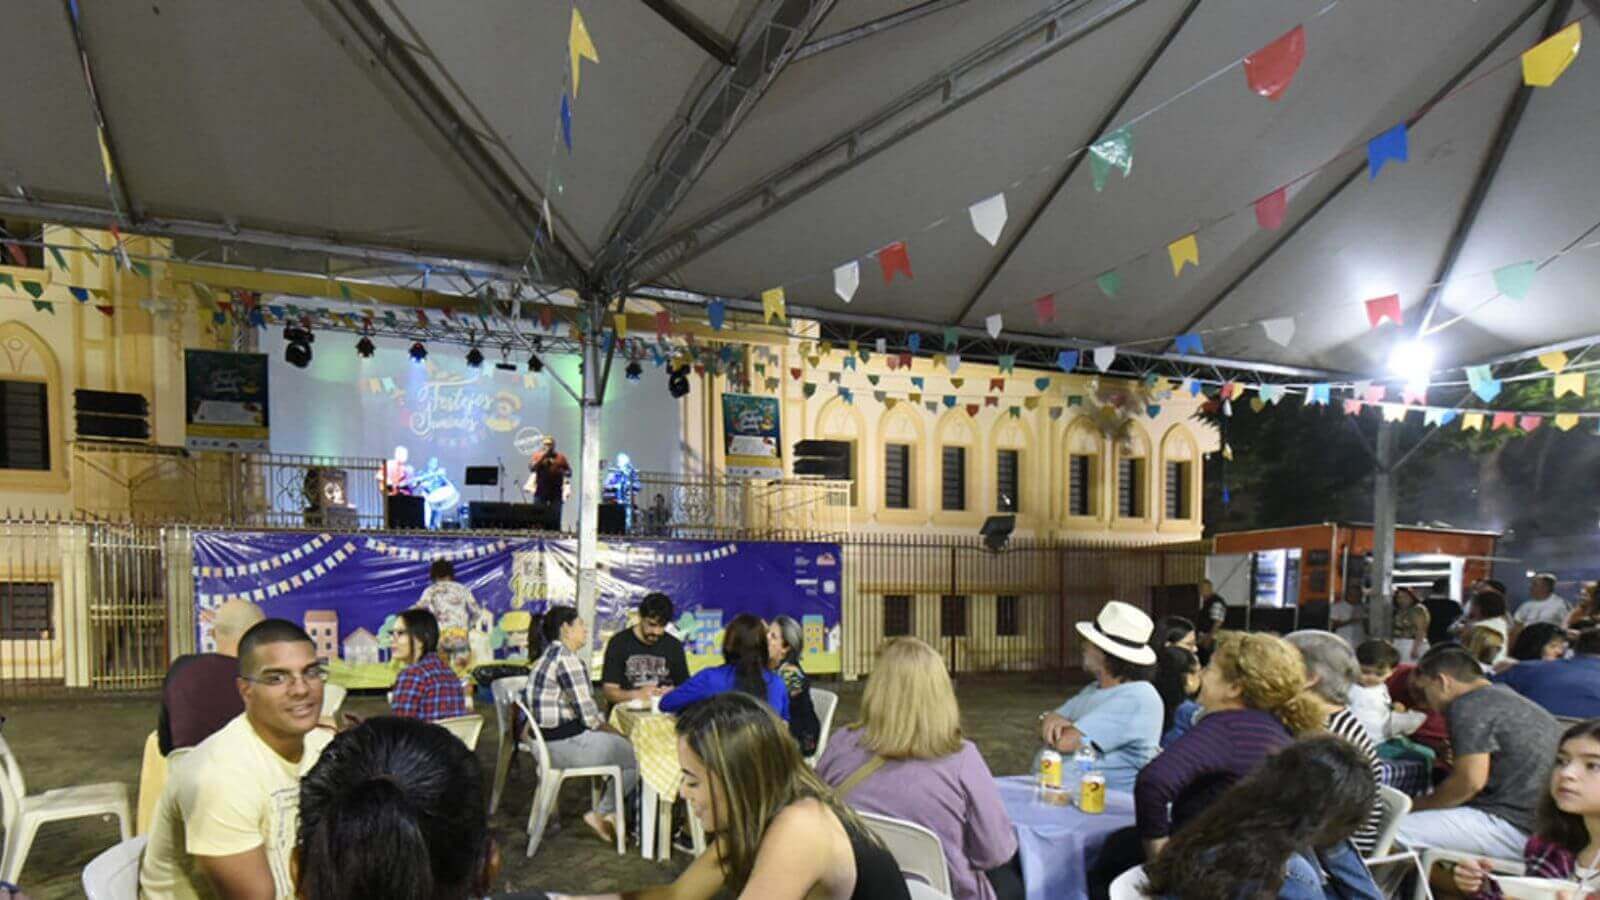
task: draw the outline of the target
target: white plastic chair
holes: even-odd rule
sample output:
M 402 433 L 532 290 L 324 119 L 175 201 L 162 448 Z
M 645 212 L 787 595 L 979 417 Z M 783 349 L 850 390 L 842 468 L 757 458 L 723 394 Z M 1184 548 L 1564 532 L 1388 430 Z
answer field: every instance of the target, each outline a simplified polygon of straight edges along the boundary
M 940 838 L 930 830 L 913 822 L 886 816 L 858 811 L 858 814 L 884 844 L 904 873 L 923 881 L 942 894 L 949 895 L 951 890 L 948 866 Z
M 906 883 L 911 900 L 951 900 L 950 895 L 943 893 L 924 883 L 915 879 L 907 879 Z
M 138 882 L 142 853 L 148 841 L 148 836 L 138 836 L 122 842 L 96 856 L 82 871 L 82 885 L 88 900 L 138 900 Z
M 1112 900 L 1146 900 L 1145 890 L 1147 886 L 1147 880 L 1143 866 L 1139 866 L 1121 873 L 1109 886 L 1109 895 Z
M 434 724 L 444 727 L 461 740 L 469 750 L 475 751 L 484 722 L 484 716 L 474 714 L 435 720 Z
M 529 842 L 526 855 L 531 858 L 536 851 L 550 817 L 555 814 L 560 786 L 564 781 L 575 778 L 597 778 L 601 781 L 591 783 L 592 803 L 598 804 L 599 792 L 606 788 L 605 779 L 610 779 L 616 788 L 617 808 L 615 818 L 616 845 L 618 854 L 625 854 L 625 822 L 622 772 L 619 766 L 596 766 L 562 769 L 555 769 L 551 762 L 547 746 L 533 716 L 521 696 L 517 696 L 514 701 L 529 723 L 527 731 L 533 744 L 531 751 L 536 762 L 538 782 L 528 823 Z
M 1376 842 L 1368 861 L 1390 855 L 1401 820 L 1412 809 L 1412 799 L 1402 792 L 1386 785 L 1378 785 L 1378 793 L 1384 809 L 1380 822 Z
M 337 715 L 348 694 L 348 689 L 330 681 L 324 683 L 324 695 L 321 713 L 321 718 L 328 719 L 334 719 Z
M 521 740 L 513 733 L 515 698 L 525 691 L 529 678 L 525 676 L 513 676 L 497 679 L 491 682 L 499 739 L 496 764 L 488 814 L 493 815 L 498 807 L 514 754 L 520 749 L 531 752 L 531 744 Z
M 1425 847 L 1416 847 L 1415 850 L 1420 851 L 1420 869 L 1423 874 L 1430 873 L 1436 864 L 1442 861 L 1465 862 L 1486 858 L 1491 864 L 1491 870 L 1496 873 L 1521 877 L 1525 872 L 1525 863 L 1519 860 L 1496 859 L 1483 857 L 1479 855 Z M 1413 900 L 1424 900 L 1432 895 L 1426 877 L 1419 877 Z
M 815 752 L 806 758 L 806 762 L 814 767 L 825 751 L 831 729 L 832 722 L 838 705 L 838 695 L 830 691 L 811 687 L 810 694 L 820 726 L 819 738 Z
M 0 824 L 5 830 L 3 849 L 0 853 L 0 881 L 17 883 L 38 827 L 45 823 L 96 816 L 116 816 L 122 841 L 130 839 L 133 821 L 127 785 L 120 783 L 102 783 L 58 788 L 29 797 L 19 765 L 4 738 L 0 737 L 0 815 Z

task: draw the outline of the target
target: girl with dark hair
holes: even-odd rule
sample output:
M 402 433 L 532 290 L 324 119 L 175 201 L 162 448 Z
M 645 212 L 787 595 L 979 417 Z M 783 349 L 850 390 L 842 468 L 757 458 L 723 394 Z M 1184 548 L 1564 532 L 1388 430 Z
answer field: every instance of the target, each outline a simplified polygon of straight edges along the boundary
M 1512 645 L 1508 655 L 1517 662 L 1557 660 L 1564 657 L 1569 646 L 1566 631 L 1563 627 L 1545 622 L 1535 622 L 1523 628 Z
M 1590 896 L 1600 889 L 1600 720 L 1592 720 L 1573 726 L 1562 735 L 1548 787 L 1539 804 L 1536 829 L 1524 848 L 1525 873 L 1527 877 L 1546 878 L 1574 882 L 1576 896 Z M 1501 889 L 1491 874 L 1489 859 L 1454 864 L 1453 876 L 1456 889 L 1476 900 L 1502 897 Z
M 739 691 L 766 701 L 786 723 L 790 717 L 789 692 L 782 678 L 770 670 L 768 662 L 768 641 L 766 625 L 760 618 L 751 614 L 740 614 L 728 623 L 724 633 L 723 647 L 724 665 L 701 670 L 686 682 L 660 698 L 659 707 L 662 712 L 678 713 L 697 701 L 730 691 Z
M 1181 645 L 1169 644 L 1157 652 L 1156 674 L 1152 682 L 1162 700 L 1164 713 L 1160 746 L 1164 749 L 1187 732 L 1192 725 L 1200 706 L 1194 698 L 1199 690 L 1201 667 L 1197 654 Z
M 810 692 L 810 679 L 801 666 L 801 652 L 804 646 L 804 633 L 801 624 L 790 616 L 778 615 L 767 625 L 768 663 L 772 670 L 782 678 L 789 695 L 790 705 L 789 725 L 791 733 L 800 746 L 802 755 L 809 758 L 816 752 L 821 736 L 821 726 Z
M 1160 620 L 1156 628 L 1156 635 L 1160 646 L 1180 646 L 1192 652 L 1198 653 L 1197 632 L 1195 624 L 1185 617 L 1173 615 Z
M 466 900 L 486 895 L 499 867 L 499 856 L 487 826 L 479 764 L 462 742 L 443 728 L 411 719 L 378 716 L 336 736 L 300 783 L 298 838 L 295 871 L 296 893 L 300 900 L 360 900 L 379 896 L 391 900 Z M 545 895 L 524 893 L 526 900 Z
M 1383 896 L 1349 839 L 1364 822 L 1378 791 L 1367 761 L 1346 742 L 1334 737 L 1313 737 L 1295 743 L 1268 758 L 1258 770 L 1229 789 L 1181 831 L 1146 869 L 1146 894 L 1157 897 L 1181 897 L 1185 900 L 1238 900 L 1273 896 L 1285 900 L 1379 898 Z
M 803 761 L 794 742 L 768 708 L 740 691 L 722 693 L 689 707 L 677 720 L 679 758 L 684 774 L 683 795 L 713 840 L 702 855 L 672 884 L 592 898 L 588 900 L 708 900 L 715 896 L 746 898 L 824 898 L 828 900 L 909 900 L 909 891 L 898 864 L 864 824 Z

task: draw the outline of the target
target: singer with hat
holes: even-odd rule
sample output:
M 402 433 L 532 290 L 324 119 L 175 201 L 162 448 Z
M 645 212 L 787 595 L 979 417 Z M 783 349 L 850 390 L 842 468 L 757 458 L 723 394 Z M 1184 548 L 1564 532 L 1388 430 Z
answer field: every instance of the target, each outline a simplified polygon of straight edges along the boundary
M 1112 600 L 1103 607 L 1095 620 L 1075 623 L 1083 643 L 1083 667 L 1095 680 L 1057 709 L 1039 714 L 1041 740 L 1048 746 L 1069 756 L 1087 744 L 1100 754 L 1108 790 L 1130 792 L 1139 771 L 1158 753 L 1164 712 L 1161 696 L 1150 682 L 1157 657 L 1149 642 L 1155 626 L 1144 612 L 1127 603 Z

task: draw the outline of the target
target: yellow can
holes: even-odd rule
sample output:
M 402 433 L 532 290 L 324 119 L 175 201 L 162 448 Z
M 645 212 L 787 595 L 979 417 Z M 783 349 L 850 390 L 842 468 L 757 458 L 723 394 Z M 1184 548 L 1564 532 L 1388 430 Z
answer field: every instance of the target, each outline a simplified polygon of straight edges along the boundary
M 1103 774 L 1092 772 L 1084 775 L 1080 782 L 1079 809 L 1086 814 L 1104 814 L 1106 802 L 1106 783 Z
M 1045 749 L 1041 755 L 1039 766 L 1039 783 L 1042 788 L 1059 789 L 1063 786 L 1063 764 L 1061 754 L 1051 749 Z

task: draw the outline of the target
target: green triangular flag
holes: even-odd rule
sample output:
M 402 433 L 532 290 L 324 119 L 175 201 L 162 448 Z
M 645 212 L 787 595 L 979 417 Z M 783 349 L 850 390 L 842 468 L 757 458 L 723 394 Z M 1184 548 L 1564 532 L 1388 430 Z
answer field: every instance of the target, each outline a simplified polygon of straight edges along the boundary
M 37 311 L 44 311 L 52 315 L 56 314 L 55 313 L 52 302 L 39 300 L 33 300 L 33 308 Z
M 1523 299 L 1531 288 L 1537 270 L 1534 262 L 1530 260 L 1504 266 L 1494 270 L 1493 277 L 1496 288 L 1499 292 L 1514 299 Z
M 1096 282 L 1099 289 L 1106 297 L 1113 298 L 1118 294 L 1121 284 L 1121 275 L 1114 270 L 1103 273 L 1097 277 Z
M 1067 398 L 1067 407 L 1081 407 L 1083 403 L 1083 397 L 1080 395 L 1072 395 Z
M 1093 144 L 1088 150 L 1093 186 L 1097 192 L 1102 191 L 1112 168 L 1120 169 L 1125 178 L 1130 174 L 1133 160 L 1133 141 L 1131 131 L 1126 126 Z
M 23 290 L 31 296 L 36 299 L 40 298 L 44 291 L 44 285 L 38 282 L 25 280 L 21 282 Z
M 347 284 L 340 282 L 338 286 L 342 298 L 347 301 L 352 300 L 351 290 Z
M 817 387 L 814 383 L 807 382 L 802 385 L 803 393 L 805 397 L 809 398 L 815 395 Z
M 0 286 L 4 286 L 9 288 L 16 289 L 15 281 L 12 275 L 5 273 L 0 273 Z
M 956 347 L 958 339 L 957 329 L 954 327 L 944 327 L 943 334 L 944 349 L 951 350 Z
M 131 263 L 131 267 L 133 271 L 142 277 L 149 278 L 152 276 L 152 270 L 149 264 L 141 261 L 136 261 Z
M 59 249 L 53 246 L 49 246 L 48 249 L 58 268 L 64 271 L 68 268 L 65 258 Z
M 866 377 L 869 383 L 873 386 L 877 386 L 880 381 L 880 376 L 875 374 L 868 374 Z

